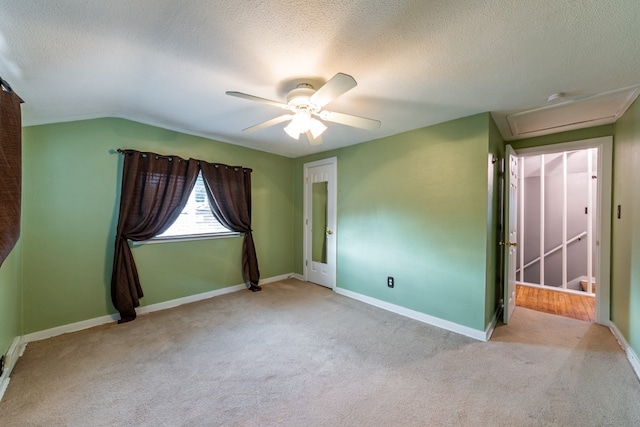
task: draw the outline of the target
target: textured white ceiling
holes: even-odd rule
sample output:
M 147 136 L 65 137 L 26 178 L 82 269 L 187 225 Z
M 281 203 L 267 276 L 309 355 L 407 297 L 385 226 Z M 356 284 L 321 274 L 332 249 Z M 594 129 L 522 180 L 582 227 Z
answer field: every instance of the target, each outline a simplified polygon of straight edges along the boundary
M 292 157 L 362 142 L 476 113 L 492 111 L 499 121 L 505 113 L 544 106 L 548 95 L 558 92 L 579 96 L 640 84 L 640 0 L 547 0 L 525 1 L 503 0 L 351 0 L 236 0 L 232 1 L 118 0 L 103 1 L 55 0 L 0 0 L 0 74 L 24 100 L 23 124 L 30 125 L 108 116 L 120 117 Z M 294 81 L 303 78 L 322 83 L 338 72 L 351 74 L 359 85 L 326 107 L 331 110 L 378 119 L 383 123 L 377 131 L 366 131 L 330 123 L 322 146 L 310 146 L 303 138 L 296 142 L 285 135 L 281 125 L 251 134 L 242 134 L 241 129 L 280 114 L 278 108 L 224 95 L 227 89 L 283 101 Z

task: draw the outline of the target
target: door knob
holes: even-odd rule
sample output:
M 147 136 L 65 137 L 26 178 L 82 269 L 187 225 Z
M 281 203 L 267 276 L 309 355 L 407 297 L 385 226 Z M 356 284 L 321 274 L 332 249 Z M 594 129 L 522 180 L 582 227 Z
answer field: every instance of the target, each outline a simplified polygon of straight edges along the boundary
M 328 230 L 327 229 L 326 234 L 331 235 L 332 234 L 332 230 Z

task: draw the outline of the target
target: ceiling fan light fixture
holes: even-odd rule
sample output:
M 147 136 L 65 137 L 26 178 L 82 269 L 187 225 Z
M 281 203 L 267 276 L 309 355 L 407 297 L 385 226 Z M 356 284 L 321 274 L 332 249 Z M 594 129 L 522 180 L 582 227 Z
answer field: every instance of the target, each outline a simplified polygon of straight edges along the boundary
M 305 110 L 296 112 L 292 119 L 291 123 L 297 128 L 300 133 L 304 133 L 309 130 L 311 119 L 312 121 L 311 115 Z
M 338 73 L 317 90 L 311 85 L 307 83 L 301 83 L 287 93 L 287 104 L 272 100 L 234 91 L 226 91 L 227 95 L 265 103 L 288 111 L 293 114 L 283 114 L 274 118 L 243 129 L 243 131 L 252 132 L 261 129 L 267 128 L 286 121 L 290 121 L 283 129 L 293 139 L 298 140 L 301 134 L 305 134 L 311 145 L 318 145 L 323 143 L 321 136 L 327 129 L 325 122 L 332 122 L 353 127 L 370 130 L 379 129 L 380 121 L 343 113 L 324 110 L 324 106 L 353 88 L 358 84 L 352 76 L 342 73 Z
M 297 127 L 292 120 L 284 129 L 285 132 L 292 138 L 296 140 L 298 140 L 300 135 L 300 132 Z
M 318 120 L 312 117 L 308 111 L 298 111 L 291 119 L 290 123 L 283 129 L 291 138 L 298 140 L 300 135 L 310 131 L 314 139 L 319 137 L 327 128 L 325 124 Z
M 321 135 L 322 135 L 325 130 L 327 130 L 327 126 L 323 123 L 317 119 L 311 118 L 309 122 L 309 130 L 311 133 L 314 139 L 317 138 Z

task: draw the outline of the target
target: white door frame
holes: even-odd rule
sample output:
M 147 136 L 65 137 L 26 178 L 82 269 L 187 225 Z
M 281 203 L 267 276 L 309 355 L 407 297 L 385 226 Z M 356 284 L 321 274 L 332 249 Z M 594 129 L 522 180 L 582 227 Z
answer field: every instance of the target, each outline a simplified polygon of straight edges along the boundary
M 312 193 L 311 189 L 312 183 L 309 177 L 310 169 L 321 166 L 329 166 L 332 172 L 327 186 L 328 195 L 327 206 L 327 276 L 325 277 L 326 283 L 318 283 L 334 290 L 336 283 L 337 215 L 337 157 L 328 158 L 304 164 L 303 205 L 303 246 L 304 280 L 309 280 L 309 274 L 314 263 L 311 258 L 311 214 L 310 210 Z
M 595 276 L 597 285 L 596 300 L 596 323 L 608 326 L 610 325 L 610 256 L 611 250 L 612 178 L 613 136 L 611 136 L 533 147 L 514 150 L 518 156 L 547 154 L 592 148 L 598 149 L 597 164 L 597 184 L 596 240 L 596 255 L 597 271 Z

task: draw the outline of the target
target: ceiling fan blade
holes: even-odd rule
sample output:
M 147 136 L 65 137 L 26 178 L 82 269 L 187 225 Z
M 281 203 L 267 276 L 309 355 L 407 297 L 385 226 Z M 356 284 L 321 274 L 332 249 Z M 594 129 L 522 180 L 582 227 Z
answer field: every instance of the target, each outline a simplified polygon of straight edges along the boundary
M 311 146 L 312 145 L 319 145 L 323 143 L 323 140 L 321 134 L 320 136 L 319 134 L 317 138 L 313 138 L 311 131 L 307 131 L 306 134 L 308 140 Z
M 320 88 L 310 97 L 310 101 L 318 106 L 322 107 L 341 95 L 353 88 L 358 84 L 352 76 L 342 73 L 338 73 L 333 77 Z
M 288 109 L 288 105 L 280 102 L 267 99 L 247 94 L 241 92 L 231 91 L 226 91 L 225 93 L 230 96 L 232 96 L 245 99 L 264 103 L 272 105 L 284 109 Z
M 273 126 L 280 123 L 291 119 L 293 116 L 289 114 L 285 114 L 277 117 L 243 129 L 243 131 L 249 132 L 253 132 L 262 129 Z
M 350 126 L 369 130 L 373 130 L 379 128 L 381 124 L 381 122 L 377 120 L 361 117 L 342 113 L 327 111 L 325 110 L 320 113 L 320 117 L 324 120 L 328 121 L 342 124 Z

